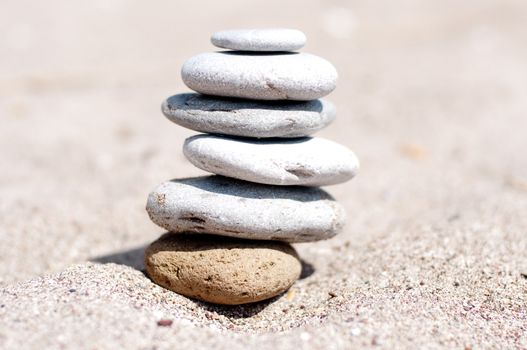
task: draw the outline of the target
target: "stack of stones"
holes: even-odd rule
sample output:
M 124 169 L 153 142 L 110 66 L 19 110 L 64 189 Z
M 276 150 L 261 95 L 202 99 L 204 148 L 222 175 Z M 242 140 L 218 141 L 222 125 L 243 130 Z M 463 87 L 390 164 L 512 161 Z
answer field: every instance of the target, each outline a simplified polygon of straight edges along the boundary
M 291 243 L 316 241 L 331 238 L 341 230 L 345 220 L 345 211 L 331 196 L 317 186 L 341 183 L 351 179 L 358 172 L 359 162 L 355 155 L 345 147 L 328 140 L 307 136 L 331 124 L 337 113 L 332 103 L 320 99 L 336 87 L 337 71 L 328 61 L 310 54 L 294 52 L 305 45 L 305 35 L 300 31 L 288 29 L 263 29 L 259 30 L 232 30 L 215 33 L 211 40 L 215 46 L 231 50 L 197 55 L 186 61 L 182 69 L 182 77 L 185 84 L 197 93 L 178 94 L 167 99 L 161 107 L 167 118 L 181 126 L 204 133 L 187 138 L 182 151 L 193 165 L 215 175 L 174 180 L 163 183 L 149 195 L 147 208 L 151 221 L 170 231 L 150 245 L 145 254 L 147 272 L 155 283 L 186 296 L 209 302 L 223 304 L 245 304 L 271 298 L 287 290 L 301 274 L 301 262 Z

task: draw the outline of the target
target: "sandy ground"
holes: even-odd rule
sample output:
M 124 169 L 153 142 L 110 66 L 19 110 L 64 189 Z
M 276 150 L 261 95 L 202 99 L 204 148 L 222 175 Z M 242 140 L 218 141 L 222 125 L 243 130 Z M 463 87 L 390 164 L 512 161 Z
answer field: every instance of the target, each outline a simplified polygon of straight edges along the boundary
M 213 1 L 201 2 L 100 0 L 96 1 L 6 1 L 0 15 L 0 348 L 132 349 L 205 348 L 427 348 L 431 349 L 527 348 L 527 29 L 527 2 L 520 0 L 290 1 Z M 350 183 L 326 188 L 348 209 L 349 222 L 343 233 L 331 241 L 296 246 L 305 262 L 304 275 L 288 293 L 269 302 L 243 307 L 217 307 L 193 301 L 154 286 L 142 272 L 143 247 L 164 232 L 149 221 L 144 208 L 148 192 L 163 180 L 204 174 L 186 162 L 181 152 L 182 141 L 193 133 L 169 123 L 159 112 L 163 98 L 186 90 L 179 77 L 179 67 L 192 54 L 213 50 L 208 41 L 210 33 L 227 27 L 287 26 L 302 29 L 309 37 L 305 50 L 333 61 L 340 73 L 338 89 L 329 97 L 339 108 L 336 122 L 318 134 L 344 144 L 356 151 L 362 162 L 361 174 Z

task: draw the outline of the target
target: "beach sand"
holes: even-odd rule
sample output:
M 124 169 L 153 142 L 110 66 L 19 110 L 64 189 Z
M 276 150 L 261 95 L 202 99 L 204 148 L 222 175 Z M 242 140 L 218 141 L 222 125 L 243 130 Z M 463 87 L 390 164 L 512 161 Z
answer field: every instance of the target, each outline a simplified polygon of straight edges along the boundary
M 0 157 L 0 349 L 167 349 L 171 348 L 216 349 L 277 348 L 322 349 L 376 348 L 395 349 L 420 348 L 436 349 L 527 348 L 527 29 L 527 3 L 518 0 L 418 1 L 270 1 L 250 3 L 239 1 L 186 3 L 109 0 L 89 2 L 60 0 L 40 2 L 7 0 L 0 17 Z M 144 208 L 149 191 L 165 180 L 205 174 L 186 161 L 181 150 L 183 140 L 194 133 L 169 122 L 159 111 L 164 98 L 186 90 L 179 76 L 180 66 L 192 55 L 216 49 L 208 42 L 211 33 L 225 28 L 286 26 L 303 30 L 309 39 L 304 50 L 332 61 L 339 72 L 338 88 L 328 98 L 338 106 L 337 120 L 318 135 L 349 146 L 361 160 L 361 173 L 347 184 L 325 187 L 346 208 L 349 223 L 341 234 L 329 241 L 294 245 L 305 263 L 302 278 L 285 294 L 267 302 L 247 306 L 221 307 L 194 301 L 160 288 L 144 276 L 143 249 L 165 232 L 150 222 Z

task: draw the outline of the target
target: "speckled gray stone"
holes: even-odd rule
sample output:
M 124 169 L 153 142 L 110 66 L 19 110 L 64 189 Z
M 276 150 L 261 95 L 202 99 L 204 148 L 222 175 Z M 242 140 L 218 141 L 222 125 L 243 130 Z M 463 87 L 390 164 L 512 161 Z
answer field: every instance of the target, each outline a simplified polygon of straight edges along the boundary
M 267 140 L 239 139 L 210 135 L 197 135 L 186 139 L 183 149 L 185 155 L 190 162 L 199 168 L 212 173 L 259 183 L 277 185 L 295 185 L 320 186 L 340 183 L 350 180 L 359 170 L 359 161 L 352 151 L 332 141 L 320 138 L 306 138 L 286 140 Z
M 293 101 L 259 101 L 222 98 L 192 93 L 174 95 L 162 103 L 162 111 L 168 119 L 184 127 L 202 132 L 239 136 L 260 138 L 277 137 L 282 137 L 286 138 L 307 136 L 329 125 L 335 119 L 336 109 L 331 102 L 324 100 L 315 100 L 303 102 Z
M 221 48 L 246 51 L 295 51 L 305 46 L 306 38 L 305 34 L 298 30 L 281 28 L 270 28 L 268 29 L 249 29 L 227 30 L 217 32 L 212 35 L 211 40 L 212 44 Z
M 312 100 L 325 96 L 336 88 L 337 72 L 331 63 L 317 56 L 303 53 L 258 54 L 254 53 L 226 51 L 222 52 L 205 53 L 192 57 L 185 62 L 181 71 L 183 81 L 190 89 L 205 94 L 220 96 L 267 100 Z
M 307 242 L 331 238 L 340 231 L 345 221 L 345 212 L 341 205 L 335 202 L 329 194 L 318 188 L 291 186 L 276 186 L 262 185 L 219 176 L 208 176 L 203 177 L 174 180 L 163 183 L 150 194 L 147 203 L 147 210 L 152 221 L 165 229 L 175 232 L 187 232 L 206 233 L 251 239 L 268 240 L 278 240 L 290 242 Z

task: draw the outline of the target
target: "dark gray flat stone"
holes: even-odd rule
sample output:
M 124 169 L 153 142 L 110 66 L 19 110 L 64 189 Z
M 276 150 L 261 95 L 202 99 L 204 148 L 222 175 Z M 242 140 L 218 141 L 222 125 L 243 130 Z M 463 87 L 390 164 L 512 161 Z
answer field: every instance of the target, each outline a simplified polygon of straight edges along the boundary
M 184 127 L 201 132 L 258 138 L 279 137 L 289 138 L 307 136 L 328 126 L 334 119 L 336 115 L 336 109 L 331 102 L 324 100 L 315 100 L 303 102 L 289 101 L 260 101 L 222 98 L 192 93 L 174 95 L 162 103 L 162 111 L 168 119 Z

